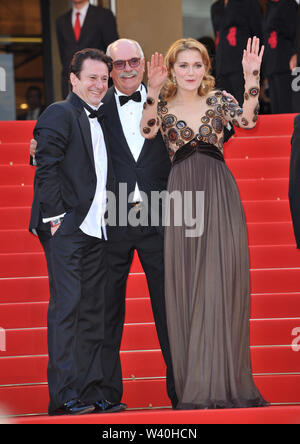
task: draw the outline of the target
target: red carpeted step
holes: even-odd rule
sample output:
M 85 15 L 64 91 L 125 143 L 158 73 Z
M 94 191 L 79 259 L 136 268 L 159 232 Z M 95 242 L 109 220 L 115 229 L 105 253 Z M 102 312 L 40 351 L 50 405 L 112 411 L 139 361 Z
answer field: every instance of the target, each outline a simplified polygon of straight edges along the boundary
M 250 257 L 250 269 L 276 268 L 300 268 L 300 251 L 293 245 L 258 245 L 249 247 Z M 0 254 L 0 278 L 19 277 L 46 276 L 47 272 L 46 261 L 43 253 L 18 253 L 14 254 Z M 131 272 L 143 272 L 139 261 L 135 261 L 131 269 Z
M 22 278 L 14 279 L 16 278 L 0 278 L 0 303 L 11 303 L 38 302 L 49 301 L 49 294 L 48 279 L 46 275 L 42 277 Z M 130 274 L 127 283 L 127 298 L 145 298 L 149 297 L 149 293 L 145 276 L 144 274 Z
M 267 158 L 290 157 L 291 149 L 291 135 L 286 136 L 255 137 L 249 138 L 232 138 L 224 145 L 224 155 L 226 162 L 230 159 L 247 158 L 251 159 L 254 158 Z
M 47 320 L 48 302 L 43 302 L 11 303 L 0 303 L 0 326 L 5 329 L 22 328 L 34 328 L 45 327 L 47 324 Z M 143 323 L 154 322 L 152 312 L 151 304 L 149 298 L 128 298 L 126 301 L 126 308 L 125 323 Z
M 286 319 L 260 319 L 250 320 L 250 345 L 255 346 L 286 345 L 291 345 L 295 338 L 294 333 L 298 328 L 300 331 L 300 318 L 290 318 Z
M 20 185 L 10 186 L 0 186 L 0 207 L 24 207 L 32 205 L 33 195 L 33 185 L 24 185 L 23 187 L 20 181 Z
M 261 201 L 244 201 L 243 204 L 247 222 L 284 222 L 291 221 L 290 209 L 288 200 L 281 200 Z M 24 207 L 0 207 L 0 230 L 17 229 L 27 229 L 29 223 L 31 207 L 29 205 Z
M 48 277 L 46 276 L 44 277 L 18 278 L 18 279 L 11 278 L 5 279 L 0 279 L 0 303 L 14 303 L 37 302 L 49 301 L 49 292 Z
M 237 159 L 229 159 L 226 163 L 236 180 L 243 179 L 259 179 L 263 178 L 267 179 L 276 178 L 285 178 L 289 176 L 290 159 L 287 157 L 283 158 L 273 158 Z
M 22 278 L 16 279 L 8 278 L 0 279 L 0 303 L 19 302 L 34 302 L 47 301 L 49 298 L 48 281 L 46 276 L 35 278 Z M 297 292 L 299 289 L 299 283 L 300 269 L 283 269 L 265 270 L 250 270 L 251 284 L 251 289 L 252 293 L 272 293 Z M 149 295 L 146 279 L 144 274 L 130 274 L 127 284 L 127 297 L 131 298 L 144 297 L 148 297 Z M 282 311 L 285 313 L 285 306 Z M 269 309 L 272 313 L 272 308 Z
M 29 143 L 2 143 L 0 146 L 0 164 L 2 165 L 29 164 L 30 159 L 29 148 Z
M 293 226 L 291 222 L 274 222 L 270 223 L 248 223 L 247 227 L 248 231 L 248 239 L 249 245 L 289 245 L 295 245 L 295 239 L 294 235 Z
M 32 253 L 18 253 L 0 254 L 0 278 L 15 277 L 47 276 L 47 269 L 45 257 L 43 252 L 34 252 Z M 137 258 L 137 254 L 136 253 L 130 270 L 132 274 L 142 272 L 142 268 L 140 262 Z M 32 236 L 31 234 L 28 236 Z
M 35 169 L 29 165 L 18 165 L 6 166 L 0 165 L 0 186 L 22 185 L 28 185 L 32 186 L 34 178 Z
M 290 222 L 280 222 L 282 223 L 273 222 L 271 223 L 248 223 L 248 235 L 249 245 L 270 245 L 274 244 L 278 245 L 282 244 L 285 245 L 289 244 L 294 245 L 295 241 L 292 223 Z M 0 230 L 0 250 L 1 254 L 8 253 L 21 253 L 42 252 L 43 250 L 37 236 L 33 235 L 27 230 L 18 230 L 15 229 L 11 230 Z
M 226 163 L 233 174 L 236 180 L 242 179 L 269 178 L 284 178 L 288 177 L 290 160 L 287 156 L 283 158 L 274 158 L 267 159 L 263 158 L 253 159 L 228 159 Z M 21 165 L 15 164 L 13 165 L 0 165 L 0 186 L 6 185 L 20 185 L 18 184 L 32 185 L 36 169 L 29 165 Z
M 0 145 L 6 143 L 27 143 L 28 140 L 28 146 L 30 140 L 33 136 L 33 131 L 36 121 L 0 121 Z
M 256 137 L 272 137 L 285 135 L 287 136 L 291 136 L 293 132 L 294 128 L 294 119 L 297 114 L 280 114 L 276 115 L 260 115 L 255 128 L 247 130 L 235 128 L 235 137 L 243 138 Z
M 47 267 L 45 257 L 43 253 L 40 253 L 27 253 L 5 254 L 0 254 L 0 278 L 13 277 L 20 277 L 43 276 L 47 276 Z
M 251 347 L 251 356 L 252 370 L 253 374 L 267 374 L 276 373 L 280 374 L 291 373 L 300 373 L 300 361 L 298 352 L 295 352 L 292 346 L 284 346 L 280 347 Z
M 29 225 L 31 207 L 0 207 L 0 230 L 5 230 L 12 229 L 10 230 L 27 229 Z
M 15 230 L 0 230 L 0 250 L 1 254 L 6 253 L 18 253 L 43 252 L 43 249 L 39 241 L 38 237 L 32 234 L 26 229 L 19 230 L 13 229 Z
M 249 246 L 250 258 L 250 269 L 273 268 L 300 268 L 300 250 L 294 245 L 266 245 L 260 246 Z
M 279 318 L 300 317 L 300 292 L 296 293 L 266 293 L 260 294 L 256 293 L 251 295 L 251 319 L 270 318 Z
M 5 329 L 20 328 L 29 328 L 42 327 L 46 326 L 46 321 L 48 305 L 48 301 L 42 302 L 20 302 L 0 303 L 0 326 Z M 279 294 L 251 294 L 251 319 L 290 317 L 300 317 L 300 293 L 291 293 Z M 141 298 L 127 297 L 125 323 L 144 323 L 153 322 L 153 318 L 151 304 L 149 297 Z
M 48 401 L 48 388 L 46 384 L 44 385 L 5 387 L 0 388 L 0 399 L 10 413 L 16 415 L 47 413 Z M 170 405 L 166 390 L 165 379 L 150 379 L 146 380 L 124 381 L 124 395 L 122 400 L 131 408 L 165 407 Z M 257 376 L 254 378 L 257 385 L 263 396 L 271 403 L 295 403 L 300 397 L 300 375 L 275 375 L 273 376 Z
M 48 301 L 42 302 L 10 303 L 0 303 L 0 326 L 5 329 L 22 328 L 33 328 L 46 326 L 47 319 Z M 251 294 L 251 319 L 295 317 L 300 317 L 300 293 L 290 293 L 282 294 Z M 125 323 L 143 323 L 154 322 L 153 319 L 151 304 L 149 297 L 141 298 L 135 298 L 131 297 L 126 299 L 126 308 Z
M 27 356 L 2 358 L 0 361 L 1 365 L 0 386 L 7 385 L 21 385 L 47 382 L 47 375 L 48 355 L 42 356 Z M 255 375 L 262 374 L 279 373 L 300 373 L 300 361 L 296 352 L 290 347 L 251 347 L 251 354 L 252 370 Z M 138 378 L 150 378 L 165 377 L 166 369 L 162 354 L 160 350 L 152 350 L 150 351 L 141 351 L 121 352 L 121 358 L 123 377 L 124 380 L 135 380 Z
M 243 201 L 243 206 L 246 218 L 247 223 L 268 222 L 284 222 L 291 221 L 291 217 L 289 204 L 289 200 L 257 200 L 255 201 Z
M 288 198 L 288 178 L 284 179 L 245 179 L 237 180 L 237 184 L 240 191 L 241 198 L 243 201 L 272 200 L 276 200 L 281 199 L 286 201 Z M 33 195 L 33 187 L 28 185 L 20 186 L 0 186 L 0 204 L 2 207 L 31 206 Z
M 290 292 L 299 292 L 299 287 L 300 269 L 298 268 L 296 269 L 276 269 L 266 270 L 262 269 L 258 270 L 250 270 L 251 282 L 251 293 L 267 293 Z
M 295 339 L 294 333 L 300 326 L 300 318 L 292 319 L 278 319 L 250 320 L 250 342 L 251 346 L 291 345 Z M 0 351 L 0 357 L 11 356 L 36 355 L 47 354 L 47 347 L 46 328 L 34 328 L 30 329 L 9 329 L 5 331 L 6 337 L 6 351 Z M 159 349 L 159 344 L 154 323 L 143 324 L 125 324 L 124 331 L 121 347 L 122 351 L 139 350 L 148 350 Z
M 262 408 L 232 409 L 175 411 L 171 409 L 152 409 L 132 411 L 128 410 L 119 414 L 112 414 L 104 415 L 94 414 L 78 416 L 63 416 L 59 417 L 47 416 L 25 416 L 12 419 L 14 424 L 115 424 L 141 424 L 145 425 L 162 424 L 172 424 L 175 438 L 181 437 L 185 439 L 189 438 L 189 430 L 176 428 L 176 424 L 227 424 L 283 424 L 299 424 L 300 406 L 273 406 Z M 191 431 L 199 437 L 201 435 L 192 427 Z M 149 431 L 156 428 L 146 426 Z M 173 432 L 167 430 L 166 437 Z M 143 436 L 147 436 L 145 431 Z M 159 431 L 160 427 L 155 429 Z
M 288 200 L 288 186 L 289 180 L 284 178 L 280 179 L 266 179 L 262 178 L 260 179 L 243 179 L 237 180 L 237 183 L 242 201 L 273 200 Z

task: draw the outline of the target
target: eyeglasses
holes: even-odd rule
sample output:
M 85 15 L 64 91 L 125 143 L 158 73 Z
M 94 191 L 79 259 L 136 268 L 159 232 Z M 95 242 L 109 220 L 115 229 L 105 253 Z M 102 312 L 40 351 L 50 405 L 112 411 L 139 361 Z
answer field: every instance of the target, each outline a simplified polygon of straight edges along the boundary
M 127 61 L 131 68 L 137 68 L 140 64 L 141 58 L 132 58 L 128 60 L 119 60 L 115 61 L 112 63 L 114 67 L 118 70 L 122 70 L 125 69 Z

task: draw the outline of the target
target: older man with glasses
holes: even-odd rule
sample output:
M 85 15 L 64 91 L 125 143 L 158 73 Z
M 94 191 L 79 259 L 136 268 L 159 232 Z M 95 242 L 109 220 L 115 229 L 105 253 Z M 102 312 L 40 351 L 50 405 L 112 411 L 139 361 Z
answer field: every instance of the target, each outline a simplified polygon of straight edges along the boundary
M 137 42 L 126 39 L 120 39 L 108 46 L 107 53 L 113 60 L 113 69 L 110 75 L 115 85 L 108 92 L 104 99 L 105 120 L 116 180 L 120 191 L 117 197 L 117 209 L 125 206 L 126 216 L 133 211 L 137 215 L 146 211 L 146 217 L 140 219 L 141 223 L 136 226 L 121 223 L 117 213 L 117 225 L 108 227 L 109 244 L 108 249 L 109 273 L 106 306 L 105 342 L 103 352 L 104 371 L 105 375 L 103 388 L 108 400 L 120 402 L 123 393 L 121 364 L 119 354 L 124 322 L 126 285 L 135 249 L 138 254 L 146 275 L 158 337 L 167 369 L 167 389 L 173 408 L 177 404 L 169 346 L 165 309 L 163 248 L 164 244 L 162 222 L 160 217 L 159 226 L 152 227 L 150 210 L 145 207 L 151 208 L 151 191 L 165 191 L 170 168 L 170 161 L 160 133 L 153 140 L 146 140 L 141 136 L 139 127 L 144 104 L 147 98 L 147 89 L 142 82 L 145 68 L 145 58 L 141 47 Z

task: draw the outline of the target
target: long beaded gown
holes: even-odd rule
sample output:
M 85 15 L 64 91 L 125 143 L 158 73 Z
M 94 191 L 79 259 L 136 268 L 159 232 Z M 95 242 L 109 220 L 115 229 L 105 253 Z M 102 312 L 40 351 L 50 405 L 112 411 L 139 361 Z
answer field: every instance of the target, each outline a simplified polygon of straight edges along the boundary
M 251 368 L 249 342 L 250 288 L 248 246 L 245 218 L 236 182 L 224 161 L 223 152 L 223 119 L 231 120 L 237 126 L 237 116 L 242 117 L 243 110 L 219 91 L 213 91 L 206 100 L 207 110 L 199 120 L 199 131 L 196 135 L 182 117 L 169 113 L 167 102 L 159 101 L 158 112 L 161 122 L 161 129 L 172 163 L 168 184 L 168 192 L 183 196 L 185 192 L 193 190 L 192 196 L 186 197 L 178 207 L 171 198 L 166 214 L 165 241 L 165 295 L 169 337 L 179 409 L 254 407 L 267 405 L 254 383 Z M 191 216 L 199 222 L 197 230 L 191 230 Z M 257 120 L 258 108 L 253 111 L 253 118 Z M 242 125 L 246 128 L 248 123 L 244 118 Z M 197 198 L 195 191 L 202 191 Z M 185 216 L 192 211 L 190 218 Z

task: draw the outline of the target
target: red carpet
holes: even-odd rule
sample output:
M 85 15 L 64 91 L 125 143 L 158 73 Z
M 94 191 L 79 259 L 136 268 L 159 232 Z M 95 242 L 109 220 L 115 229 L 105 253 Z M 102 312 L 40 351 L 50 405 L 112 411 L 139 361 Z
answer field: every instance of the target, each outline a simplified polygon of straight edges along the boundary
M 50 418 L 46 416 L 48 399 L 46 371 L 47 361 L 46 314 L 49 294 L 45 260 L 38 240 L 27 231 L 32 195 L 33 168 L 28 165 L 28 142 L 32 136 L 33 122 L 0 122 L 0 334 L 5 334 L 5 350 L 0 350 L 0 405 L 15 423 L 57 423 L 140 424 L 265 423 L 300 423 L 300 251 L 296 249 L 288 202 L 288 182 L 291 134 L 293 130 L 293 115 L 261 116 L 255 130 L 241 131 L 225 147 L 226 162 L 237 180 L 246 215 L 248 229 L 251 275 L 251 310 L 250 331 L 252 364 L 255 380 L 264 397 L 272 403 L 271 407 L 260 409 L 240 409 L 232 410 L 175 412 L 171 410 L 165 388 L 164 365 L 156 335 L 145 277 L 137 256 L 134 260 L 127 286 L 127 299 L 126 322 L 122 344 L 122 364 L 124 371 L 124 400 L 131 410 L 115 415 L 92 415 L 81 417 Z

